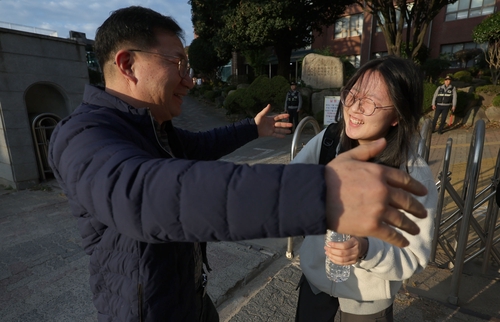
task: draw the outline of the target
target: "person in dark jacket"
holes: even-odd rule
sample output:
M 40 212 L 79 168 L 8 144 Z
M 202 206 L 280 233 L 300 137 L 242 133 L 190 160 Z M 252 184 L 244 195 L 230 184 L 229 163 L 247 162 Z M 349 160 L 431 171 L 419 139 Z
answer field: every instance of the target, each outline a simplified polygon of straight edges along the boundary
M 425 209 L 411 194 L 424 195 L 427 189 L 401 171 L 366 162 L 385 147 L 383 140 L 346 152 L 327 165 L 255 165 L 235 164 L 215 160 L 260 136 L 283 136 L 289 132 L 289 124 L 280 121 L 288 115 L 267 116 L 269 105 L 253 119 L 249 119 L 209 131 L 194 133 L 173 126 L 172 119 L 181 113 L 182 99 L 193 85 L 187 70 L 187 59 L 181 39 L 182 31 L 174 20 L 149 9 L 134 6 L 114 11 L 97 31 L 94 47 L 104 75 L 106 88 L 87 86 L 80 106 L 56 126 L 50 140 L 48 161 L 69 202 L 72 213 L 77 218 L 83 246 L 90 259 L 90 283 L 99 321 L 218 321 L 218 315 L 204 288 L 202 241 L 234 241 L 259 238 L 322 234 L 329 228 L 359 236 L 373 236 L 400 246 L 409 243 L 397 228 L 417 235 L 419 227 L 400 210 L 404 210 L 420 218 L 427 216 Z
M 302 104 L 302 97 L 300 91 L 297 90 L 297 86 L 295 82 L 290 82 L 290 89 L 287 93 L 285 101 L 285 112 L 289 114 L 289 122 L 293 124 L 292 132 L 295 129 L 299 122 L 299 113 L 301 112 Z
M 444 84 L 438 87 L 435 92 L 432 101 L 432 108 L 434 111 L 434 116 L 432 124 L 432 130 L 435 131 L 437 122 L 440 115 L 441 115 L 441 120 L 438 131 L 438 134 L 442 134 L 444 127 L 446 123 L 446 119 L 451 106 L 452 113 L 456 110 L 457 97 L 456 88 L 451 85 L 451 76 L 445 76 Z

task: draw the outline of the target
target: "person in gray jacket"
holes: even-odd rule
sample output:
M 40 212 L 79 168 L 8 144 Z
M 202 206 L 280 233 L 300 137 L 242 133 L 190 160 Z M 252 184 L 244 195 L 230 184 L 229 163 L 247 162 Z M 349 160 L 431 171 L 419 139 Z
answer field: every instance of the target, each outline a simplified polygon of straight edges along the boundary
M 206 280 L 203 268 L 203 241 L 234 241 L 258 238 L 321 234 L 329 227 L 353 234 L 376 236 L 398 245 L 405 245 L 409 242 L 399 229 L 417 235 L 418 227 L 399 207 L 420 218 L 426 217 L 426 210 L 411 194 L 425 195 L 426 188 L 400 170 L 364 162 L 384 149 L 385 142 L 381 141 L 350 151 L 327 165 L 248 165 L 217 161 L 220 157 L 261 136 L 283 136 L 289 132 L 289 124 L 280 121 L 288 115 L 268 116 L 269 106 L 255 117 L 209 131 L 194 133 L 175 127 L 172 120 L 181 113 L 183 98 L 193 86 L 187 67 L 187 59 L 181 38 L 182 30 L 173 19 L 146 8 L 134 6 L 114 11 L 97 30 L 94 48 L 104 75 L 105 87 L 87 86 L 80 106 L 56 126 L 50 140 L 48 161 L 69 202 L 72 214 L 77 218 L 83 246 L 90 259 L 90 284 L 99 321 L 218 321 L 218 316 L 213 304 L 206 294 Z M 351 174 L 350 167 L 365 171 L 361 183 Z M 352 199 L 353 190 L 368 196 L 364 202 Z M 362 221 L 363 225 L 352 223 Z
M 445 76 L 444 84 L 438 87 L 435 92 L 432 99 L 432 108 L 434 111 L 434 116 L 432 124 L 432 131 L 435 132 L 438 119 L 441 114 L 441 121 L 438 130 L 438 134 L 443 134 L 443 129 L 446 123 L 446 119 L 450 108 L 450 106 L 453 114 L 456 108 L 457 101 L 457 97 L 456 88 L 451 85 L 451 76 Z
M 419 201 L 427 208 L 428 218 L 416 220 L 421 232 L 416 236 L 407 235 L 410 245 L 404 248 L 395 246 L 376 238 L 353 235 L 348 241 L 339 243 L 330 243 L 325 247 L 325 236 L 306 236 L 300 249 L 300 264 L 303 274 L 300 284 L 300 290 L 296 316 L 296 321 L 311 321 L 322 322 L 333 321 L 339 307 L 341 321 L 372 322 L 393 321 L 392 307 L 395 296 L 404 280 L 425 268 L 429 259 L 434 228 L 433 223 L 437 205 L 437 192 L 431 171 L 425 161 L 415 153 L 414 139 L 419 135 L 418 128 L 419 120 L 422 116 L 423 80 L 420 72 L 413 62 L 394 57 L 388 56 L 365 63 L 341 91 L 342 117 L 338 120 L 339 124 L 333 124 L 312 139 L 293 160 L 292 163 L 319 163 L 322 149 L 326 149 L 324 141 L 331 138 L 323 136 L 330 130 L 337 143 L 331 145 L 332 157 L 339 156 L 356 146 L 366 144 L 382 137 L 386 138 L 389 147 L 372 161 L 407 171 L 412 177 L 426 186 L 429 192 L 425 197 L 419 197 Z M 337 283 L 328 279 L 325 270 L 326 255 L 335 264 L 350 266 L 350 276 L 346 281 Z M 365 197 L 361 194 L 356 194 L 360 200 Z

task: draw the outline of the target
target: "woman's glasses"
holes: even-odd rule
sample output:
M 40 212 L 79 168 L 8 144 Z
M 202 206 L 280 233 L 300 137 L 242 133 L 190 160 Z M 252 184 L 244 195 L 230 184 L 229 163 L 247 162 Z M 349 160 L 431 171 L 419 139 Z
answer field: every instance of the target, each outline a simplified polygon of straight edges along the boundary
M 358 108 L 360 113 L 366 116 L 370 116 L 374 114 L 376 109 L 381 109 L 394 107 L 394 105 L 382 106 L 376 106 L 375 102 L 369 98 L 364 97 L 360 98 L 356 97 L 351 91 L 345 90 L 341 92 L 340 99 L 344 107 L 349 108 L 353 106 L 357 102 L 359 103 Z

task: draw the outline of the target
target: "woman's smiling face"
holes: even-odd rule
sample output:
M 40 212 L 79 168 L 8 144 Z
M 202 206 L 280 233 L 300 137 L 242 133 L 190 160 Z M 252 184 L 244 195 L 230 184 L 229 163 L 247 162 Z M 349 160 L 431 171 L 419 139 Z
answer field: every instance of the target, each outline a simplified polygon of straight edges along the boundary
M 357 101 L 350 107 L 343 107 L 343 113 L 345 125 L 345 132 L 348 137 L 354 140 L 357 140 L 359 144 L 365 144 L 386 136 L 391 126 L 396 126 L 398 123 L 398 115 L 389 95 L 388 89 L 386 83 L 378 71 L 372 72 L 368 71 L 354 84 L 350 91 Z M 373 114 L 368 116 L 361 113 L 369 114 L 373 108 L 372 104 L 370 100 L 375 104 L 376 108 Z M 364 101 L 361 109 L 359 99 L 365 98 L 369 99 Z

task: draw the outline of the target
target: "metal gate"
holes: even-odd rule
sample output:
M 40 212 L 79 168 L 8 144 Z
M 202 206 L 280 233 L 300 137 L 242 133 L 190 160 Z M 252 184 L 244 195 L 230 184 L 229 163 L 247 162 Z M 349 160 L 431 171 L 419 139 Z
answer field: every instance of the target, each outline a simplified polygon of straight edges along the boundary
M 54 114 L 50 113 L 43 113 L 34 117 L 32 121 L 32 131 L 35 148 L 37 156 L 37 162 L 40 174 L 42 180 L 46 180 L 46 173 L 53 173 L 48 163 L 48 149 L 50 137 L 54 129 L 57 124 L 61 119 L 60 117 Z

